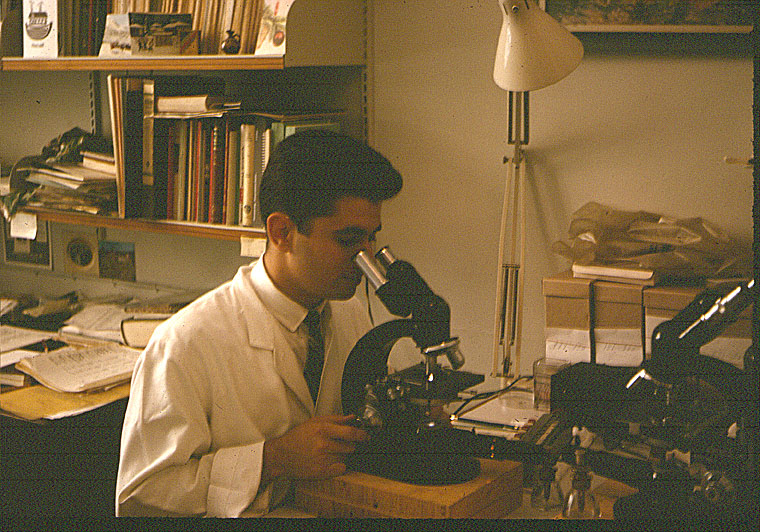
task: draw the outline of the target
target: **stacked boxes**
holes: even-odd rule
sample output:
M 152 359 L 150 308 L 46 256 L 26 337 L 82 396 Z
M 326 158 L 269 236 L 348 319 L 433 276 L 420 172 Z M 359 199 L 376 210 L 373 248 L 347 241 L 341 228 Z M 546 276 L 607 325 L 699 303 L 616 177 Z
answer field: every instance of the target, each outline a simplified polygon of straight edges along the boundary
M 571 362 L 590 362 L 618 366 L 637 366 L 642 363 L 644 354 L 642 329 L 643 317 L 642 295 L 644 287 L 636 285 L 574 278 L 569 271 L 555 276 L 544 278 L 543 285 L 546 313 L 546 357 Z
M 592 362 L 615 366 L 639 366 L 651 352 L 651 335 L 655 327 L 664 321 L 671 319 L 703 291 L 703 287 L 649 286 L 574 278 L 571 272 L 566 272 L 543 279 L 543 292 L 545 299 L 545 323 L 546 357 L 571 362 Z M 700 353 L 731 363 L 742 369 L 744 352 L 751 346 L 751 306 L 716 339 L 701 348 Z M 591 350 L 592 339 L 596 350 Z

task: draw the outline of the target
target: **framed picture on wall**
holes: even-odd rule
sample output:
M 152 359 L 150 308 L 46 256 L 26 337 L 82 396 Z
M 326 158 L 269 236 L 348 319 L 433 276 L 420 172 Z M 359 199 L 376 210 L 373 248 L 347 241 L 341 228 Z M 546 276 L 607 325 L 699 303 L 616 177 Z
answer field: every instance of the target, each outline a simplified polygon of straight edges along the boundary
M 10 229 L 10 225 L 6 220 L 1 220 L 3 228 L 2 250 L 4 263 L 10 265 L 15 265 L 52 270 L 52 258 L 49 233 L 49 225 L 47 221 L 37 225 L 36 235 L 32 238 L 17 238 L 11 235 Z
M 752 0 L 539 0 L 539 5 L 572 32 L 668 32 L 691 33 L 751 33 L 757 3 Z

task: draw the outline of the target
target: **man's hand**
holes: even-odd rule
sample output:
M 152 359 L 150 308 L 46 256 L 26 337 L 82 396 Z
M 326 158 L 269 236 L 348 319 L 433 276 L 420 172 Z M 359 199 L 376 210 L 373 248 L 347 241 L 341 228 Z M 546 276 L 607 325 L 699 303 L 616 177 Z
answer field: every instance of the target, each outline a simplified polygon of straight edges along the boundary
M 346 471 L 344 460 L 346 455 L 354 452 L 356 442 L 367 441 L 368 433 L 351 425 L 354 416 L 324 416 L 312 418 L 281 436 L 265 442 L 263 461 L 262 484 L 281 476 L 293 479 L 324 478 L 340 475 Z

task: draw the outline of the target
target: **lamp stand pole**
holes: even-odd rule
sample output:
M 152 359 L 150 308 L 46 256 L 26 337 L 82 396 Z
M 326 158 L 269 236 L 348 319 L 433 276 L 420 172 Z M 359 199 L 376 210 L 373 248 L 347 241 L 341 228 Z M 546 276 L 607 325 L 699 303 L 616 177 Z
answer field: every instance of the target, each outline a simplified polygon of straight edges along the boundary
M 507 181 L 504 193 L 499 240 L 496 307 L 494 315 L 493 350 L 493 375 L 500 378 L 504 387 L 510 379 L 519 378 L 521 371 L 520 365 L 524 277 L 525 245 L 525 155 L 522 148 L 529 141 L 529 92 L 509 92 L 509 106 L 507 143 L 513 147 L 512 156 L 504 156 L 504 162 L 507 166 Z M 509 247 L 507 248 L 507 237 L 509 237 Z

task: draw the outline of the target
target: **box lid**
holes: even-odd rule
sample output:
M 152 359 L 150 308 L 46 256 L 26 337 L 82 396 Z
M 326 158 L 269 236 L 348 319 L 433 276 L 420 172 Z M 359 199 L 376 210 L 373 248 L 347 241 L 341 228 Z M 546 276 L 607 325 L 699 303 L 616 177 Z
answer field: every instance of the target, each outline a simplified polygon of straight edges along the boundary
M 606 281 L 596 281 L 574 277 L 569 270 L 543 279 L 543 296 L 549 296 L 587 299 L 589 294 L 589 286 L 593 281 L 596 300 L 640 305 L 642 301 L 643 286 L 634 284 L 619 283 Z
M 680 311 L 690 303 L 702 292 L 707 288 L 703 286 L 657 286 L 655 287 L 646 287 L 643 293 L 643 303 L 645 308 L 650 309 L 662 309 L 676 311 Z M 740 319 L 751 319 L 751 305 L 740 314 Z

